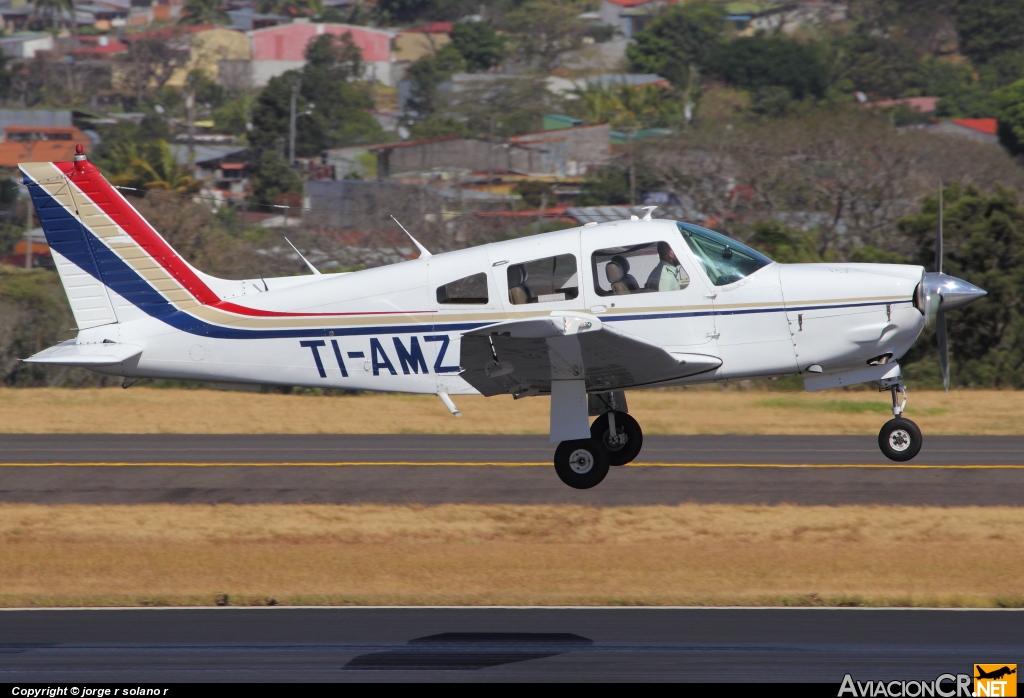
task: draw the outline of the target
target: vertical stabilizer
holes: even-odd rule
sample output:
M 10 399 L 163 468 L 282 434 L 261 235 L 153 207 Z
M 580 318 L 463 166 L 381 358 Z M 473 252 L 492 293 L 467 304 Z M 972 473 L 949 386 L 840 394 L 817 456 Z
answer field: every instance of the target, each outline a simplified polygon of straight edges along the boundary
M 69 301 L 78 330 L 117 322 L 116 317 L 101 276 L 99 264 L 88 234 L 78 219 L 67 215 L 59 202 L 48 194 L 23 168 L 24 180 L 46 237 L 55 265 Z M 34 163 L 27 166 L 46 179 L 62 180 L 65 176 L 50 163 Z M 70 198 L 65 185 L 64 198 Z M 45 166 L 45 171 L 40 172 L 40 166 Z

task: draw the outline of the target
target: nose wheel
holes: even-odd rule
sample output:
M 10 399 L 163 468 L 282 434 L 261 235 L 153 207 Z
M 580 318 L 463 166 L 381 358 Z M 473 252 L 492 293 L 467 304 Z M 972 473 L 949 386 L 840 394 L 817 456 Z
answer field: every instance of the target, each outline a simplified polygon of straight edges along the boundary
M 906 389 L 901 383 L 890 388 L 892 394 L 894 418 L 886 423 L 879 432 L 878 441 L 880 449 L 884 455 L 892 461 L 903 462 L 913 459 L 919 452 L 923 443 L 923 437 L 918 425 L 902 416 L 907 402 Z
M 619 411 L 611 411 L 597 417 L 591 427 L 591 438 L 607 451 L 609 466 L 619 466 L 624 465 L 634 460 L 641 450 L 643 442 L 643 436 L 642 431 L 637 421 L 627 413 Z

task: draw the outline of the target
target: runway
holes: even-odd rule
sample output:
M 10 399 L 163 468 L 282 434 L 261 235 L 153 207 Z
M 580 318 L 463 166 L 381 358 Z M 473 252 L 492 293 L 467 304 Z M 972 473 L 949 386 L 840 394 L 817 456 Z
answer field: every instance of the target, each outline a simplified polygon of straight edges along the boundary
M 968 610 L 573 608 L 555 609 L 471 608 L 218 608 L 210 609 L 38 610 L 0 611 L 0 682 L 69 683 L 207 681 L 626 681 L 780 681 L 840 683 L 847 672 L 858 680 L 933 680 L 942 673 L 969 674 L 974 662 L 1017 663 L 1024 654 L 1024 611 Z
M 588 491 L 575 491 L 559 483 L 549 462 L 554 448 L 544 436 L 429 435 L 0 435 L 0 501 L 46 503 L 422 503 L 571 503 L 600 506 L 701 503 L 800 504 L 1010 505 L 1019 507 L 1024 486 L 1024 436 L 927 436 L 920 456 L 908 464 L 895 464 L 882 457 L 872 436 L 648 436 L 636 465 L 613 469 L 601 485 Z

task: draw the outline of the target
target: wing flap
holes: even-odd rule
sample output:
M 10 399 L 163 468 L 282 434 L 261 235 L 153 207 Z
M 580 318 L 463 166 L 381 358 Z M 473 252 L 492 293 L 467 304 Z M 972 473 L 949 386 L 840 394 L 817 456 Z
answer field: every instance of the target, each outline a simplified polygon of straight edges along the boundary
M 525 395 L 550 392 L 552 380 L 584 380 L 588 390 L 614 390 L 662 382 L 712 370 L 721 365 L 721 359 L 706 355 L 671 353 L 657 345 L 604 324 L 597 317 L 580 314 L 560 314 L 551 316 L 499 323 L 463 334 L 461 348 L 462 378 L 485 396 L 502 394 Z

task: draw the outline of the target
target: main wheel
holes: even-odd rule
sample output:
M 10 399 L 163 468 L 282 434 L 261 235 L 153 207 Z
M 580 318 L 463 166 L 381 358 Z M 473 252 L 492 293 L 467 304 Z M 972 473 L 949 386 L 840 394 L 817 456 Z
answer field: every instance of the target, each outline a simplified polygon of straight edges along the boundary
M 912 460 L 919 452 L 923 443 L 923 438 L 920 430 L 915 423 L 907 419 L 900 417 L 891 420 L 884 425 L 879 433 L 878 442 L 882 453 L 891 460 L 900 462 Z
M 554 455 L 554 466 L 559 477 L 565 484 L 577 489 L 589 489 L 600 483 L 605 477 L 609 468 L 606 454 L 603 448 L 598 446 L 590 439 L 564 441 L 559 444 Z
M 639 423 L 627 413 L 615 411 L 615 436 L 611 434 L 608 422 L 608 413 L 599 416 L 591 426 L 591 433 L 592 439 L 607 451 L 607 458 L 609 465 L 614 466 L 624 465 L 634 460 L 641 450 L 643 441 L 643 435 Z

